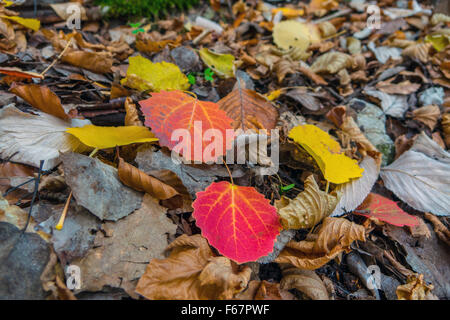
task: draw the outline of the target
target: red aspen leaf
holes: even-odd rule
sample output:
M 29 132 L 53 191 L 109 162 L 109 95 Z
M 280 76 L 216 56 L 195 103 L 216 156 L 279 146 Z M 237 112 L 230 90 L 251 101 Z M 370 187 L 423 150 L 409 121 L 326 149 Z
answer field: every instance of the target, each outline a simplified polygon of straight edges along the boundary
M 0 70 L 0 74 L 4 74 L 15 77 L 20 78 L 29 79 L 36 78 L 43 79 L 44 77 L 43 75 L 32 72 L 22 71 L 21 69 L 13 67 L 1 67 Z
M 416 217 L 408 214 L 398 207 L 397 203 L 386 198 L 380 195 L 371 192 L 364 202 L 355 212 L 355 213 L 369 218 L 373 217 L 393 225 L 401 227 L 406 225 L 407 226 L 417 226 L 419 222 Z
M 172 150 L 177 145 L 176 151 L 180 153 L 186 160 L 202 162 L 214 162 L 219 157 L 225 154 L 225 150 L 230 149 L 232 145 L 232 139 L 226 139 L 226 129 L 232 129 L 231 124 L 233 120 L 227 116 L 226 112 L 220 109 L 216 103 L 205 101 L 201 101 L 181 91 L 162 91 L 158 93 L 152 93 L 152 97 L 139 103 L 145 116 L 145 125 L 151 127 L 152 131 L 159 139 L 161 146 L 165 146 Z M 190 133 L 190 148 L 178 150 L 178 142 L 184 144 L 187 137 L 180 137 L 175 134 L 175 130 L 184 129 Z M 223 138 L 222 141 L 213 137 L 211 140 L 203 139 L 203 134 L 209 129 L 214 129 Z M 174 134 L 174 140 L 172 140 L 172 134 Z M 201 127 L 201 131 L 197 129 Z M 191 152 L 183 152 L 187 150 Z
M 253 261 L 272 252 L 275 240 L 280 231 L 281 227 L 275 207 L 271 206 L 268 199 L 251 187 L 237 186 L 224 181 L 213 183 L 203 191 L 197 193 L 197 198 L 192 205 L 194 209 L 193 216 L 196 220 L 196 224 L 202 231 L 202 235 L 223 255 L 239 263 Z

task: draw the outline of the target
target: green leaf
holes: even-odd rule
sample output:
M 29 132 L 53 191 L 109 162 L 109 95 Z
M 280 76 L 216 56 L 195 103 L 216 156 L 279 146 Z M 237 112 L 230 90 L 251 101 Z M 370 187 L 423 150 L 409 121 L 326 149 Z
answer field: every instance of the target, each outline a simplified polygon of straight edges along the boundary
M 281 193 L 282 192 L 286 192 L 295 187 L 295 184 L 289 184 L 291 185 L 284 186 L 280 186 Z
M 207 68 L 204 72 L 204 77 L 206 81 L 214 82 L 212 81 L 214 81 L 213 74 L 214 76 L 214 72 L 209 68 Z
M 188 80 L 191 85 L 194 85 L 196 82 L 196 78 L 194 74 L 193 73 L 189 73 L 187 77 L 188 77 Z

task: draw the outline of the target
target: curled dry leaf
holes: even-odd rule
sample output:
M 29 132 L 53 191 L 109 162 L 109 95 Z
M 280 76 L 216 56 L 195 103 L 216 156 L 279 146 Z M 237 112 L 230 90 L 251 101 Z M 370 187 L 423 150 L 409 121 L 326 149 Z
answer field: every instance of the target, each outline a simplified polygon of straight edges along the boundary
M 328 52 L 318 57 L 314 62 L 311 67 L 311 71 L 318 73 L 327 73 L 334 74 L 338 72 L 343 69 L 352 67 L 353 61 L 352 56 L 339 52 Z
M 348 220 L 341 218 L 336 218 L 326 217 L 320 227 L 315 233 L 310 235 L 308 239 L 298 242 L 290 241 L 280 254 L 275 261 L 279 263 L 288 263 L 300 269 L 314 270 L 322 266 L 339 255 L 343 251 L 349 252 L 351 243 L 356 240 L 365 241 L 365 228 Z
M 232 126 L 235 130 L 240 129 L 244 131 L 250 129 L 255 130 L 266 129 L 270 130 L 275 128 L 279 116 L 278 111 L 268 100 L 254 91 L 246 88 L 244 81 L 238 79 L 238 87 L 219 101 L 217 103 L 221 109 L 227 113 L 227 116 L 234 120 Z
M 199 235 L 189 236 L 184 234 L 171 243 L 167 248 L 171 253 L 167 259 L 153 259 L 148 265 L 145 273 L 140 279 L 136 288 L 136 292 L 149 299 L 184 299 L 202 300 L 209 299 L 229 299 L 246 288 L 252 271 L 249 267 L 241 267 L 234 265 L 228 258 L 215 256 L 210 248 L 206 239 Z
M 417 109 L 412 112 L 413 114 L 413 119 L 421 122 L 428 126 L 433 131 L 440 117 L 440 108 L 436 105 L 428 105 L 430 106 L 425 106 Z
M 128 97 L 125 101 L 124 107 L 125 107 L 126 114 L 124 122 L 125 122 L 125 126 L 143 126 L 142 122 L 139 119 L 139 117 L 137 109 L 135 104 L 134 104 L 132 99 Z
M 429 51 L 431 47 L 431 43 L 419 43 L 421 44 L 416 44 L 409 46 L 402 51 L 402 55 L 411 58 L 411 59 L 425 63 L 429 60 Z
M 325 285 L 314 270 L 302 270 L 294 267 L 290 267 L 285 267 L 282 271 L 283 277 L 280 283 L 280 288 L 287 290 L 294 289 L 294 288 L 298 290 L 313 300 L 329 300 L 329 294 Z
M 450 184 L 450 154 L 444 150 L 423 132 L 417 138 L 411 149 L 403 153 L 395 162 L 388 166 L 383 168 L 380 173 L 386 187 L 393 192 L 403 201 L 415 209 L 425 212 L 431 212 L 437 215 L 450 215 L 450 194 L 448 187 Z
M 292 295 L 286 290 L 280 290 L 280 283 L 273 283 L 265 280 L 261 281 L 253 280 L 249 282 L 248 288 L 244 291 L 236 295 L 235 298 L 237 300 L 293 300 Z
M 138 191 L 143 191 L 160 200 L 164 200 L 169 199 L 179 194 L 174 188 L 153 177 L 146 174 L 142 171 L 135 167 L 127 163 L 119 156 L 118 175 L 121 182 L 130 187 Z
M 385 93 L 391 94 L 395 94 L 408 95 L 417 91 L 421 86 L 421 84 L 416 83 L 412 83 L 408 80 L 399 83 L 393 84 L 392 83 L 386 84 L 379 82 L 376 86 L 376 88 Z
M 65 112 L 61 104 L 59 97 L 54 93 L 46 86 L 41 86 L 34 84 L 30 84 L 22 85 L 12 84 L 10 91 L 18 96 L 34 107 L 42 111 L 64 120 L 68 120 L 68 116 Z
M 431 292 L 435 286 L 429 285 L 425 282 L 423 274 L 418 275 L 413 275 L 408 278 L 406 284 L 398 286 L 396 292 L 397 296 L 399 300 L 440 300 Z
M 437 236 L 449 246 L 450 246 L 450 229 L 443 224 L 437 217 L 432 214 L 428 213 L 425 213 L 424 217 L 432 223 Z M 429 231 L 428 229 L 427 227 L 427 231 Z
M 282 225 L 284 229 L 291 229 L 312 228 L 325 218 L 331 214 L 335 207 L 339 197 L 335 194 L 329 194 L 321 190 L 320 189 L 315 180 L 313 175 L 310 175 L 305 182 L 305 190 L 299 194 L 296 198 L 292 200 L 284 197 L 279 201 L 276 202 L 277 211 L 280 216 Z

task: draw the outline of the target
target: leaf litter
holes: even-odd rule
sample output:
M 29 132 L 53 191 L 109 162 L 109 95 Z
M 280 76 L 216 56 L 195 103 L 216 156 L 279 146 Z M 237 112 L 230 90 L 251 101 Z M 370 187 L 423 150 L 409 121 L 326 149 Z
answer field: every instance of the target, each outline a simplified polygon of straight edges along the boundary
M 51 15 L 31 19 L 29 6 L 0 2 L 0 261 L 0 299 L 82 299 L 87 298 L 132 299 L 248 299 L 252 300 L 449 299 L 449 220 L 450 72 L 449 15 L 428 2 L 411 1 L 409 8 L 388 0 L 381 4 L 380 29 L 369 29 L 366 13 L 368 1 L 334 1 L 312 0 L 308 2 L 206 1 L 185 12 L 174 12 L 164 20 L 150 19 L 108 22 L 97 5 L 84 1 L 76 2 L 82 13 L 82 28 L 71 32 L 63 23 L 69 2 L 37 6 Z M 225 137 L 228 130 L 241 129 L 228 140 L 204 141 L 181 150 L 173 139 L 174 130 L 184 129 L 195 137 L 201 120 L 204 132 L 211 128 Z M 83 282 L 75 291 L 67 287 L 65 270 L 70 265 L 80 266 Z M 373 287 L 365 271 L 374 266 L 380 269 L 381 285 Z M 226 162 L 220 157 L 239 152 L 244 162 Z M 276 164 L 277 170 L 267 175 L 264 170 Z M 268 153 L 261 146 L 261 139 L 267 142 Z M 238 151 L 239 144 L 246 146 L 245 152 Z M 250 150 L 256 140 L 260 148 Z M 25 279 L 13 287 L 11 281 Z

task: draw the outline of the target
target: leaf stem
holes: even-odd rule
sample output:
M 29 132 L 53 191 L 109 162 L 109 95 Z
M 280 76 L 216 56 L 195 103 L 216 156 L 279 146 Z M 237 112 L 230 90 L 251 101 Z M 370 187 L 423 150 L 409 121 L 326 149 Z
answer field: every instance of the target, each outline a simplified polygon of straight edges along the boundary
M 224 159 L 222 157 L 222 160 L 229 174 L 231 180 L 231 184 L 235 185 L 234 184 L 234 183 L 232 175 L 230 170 Z

